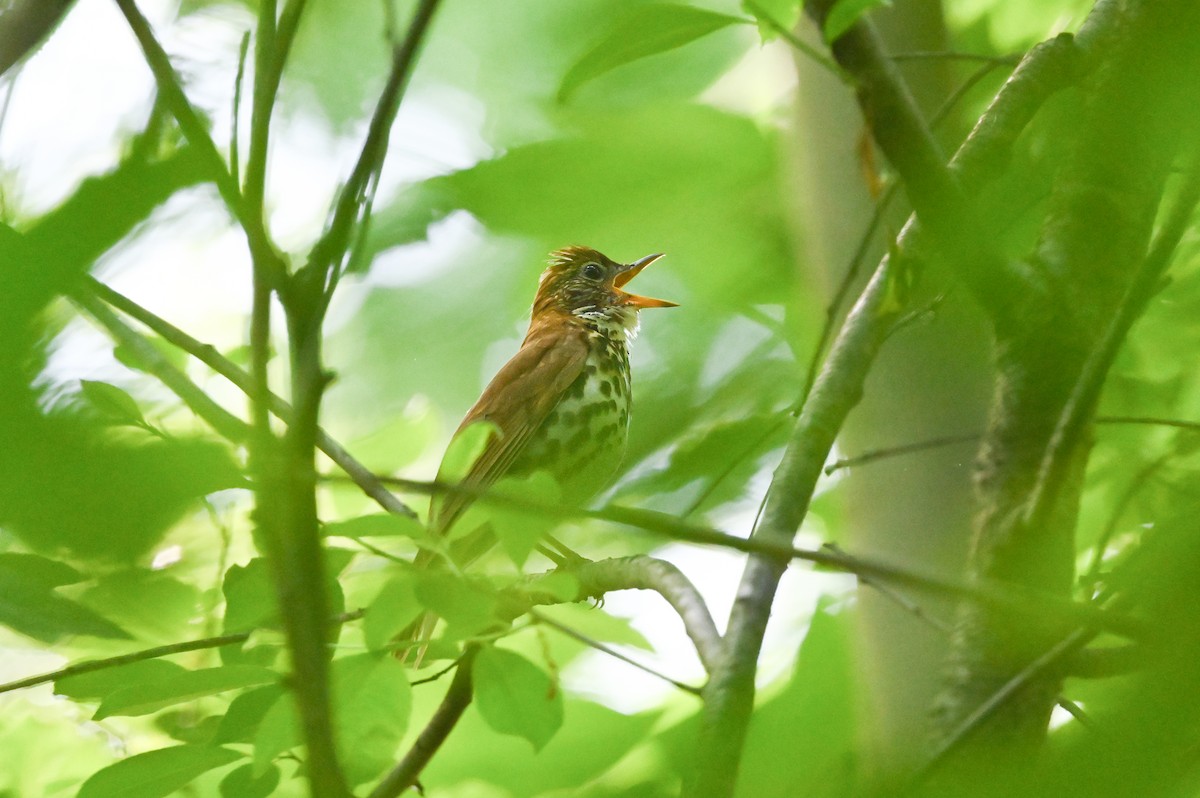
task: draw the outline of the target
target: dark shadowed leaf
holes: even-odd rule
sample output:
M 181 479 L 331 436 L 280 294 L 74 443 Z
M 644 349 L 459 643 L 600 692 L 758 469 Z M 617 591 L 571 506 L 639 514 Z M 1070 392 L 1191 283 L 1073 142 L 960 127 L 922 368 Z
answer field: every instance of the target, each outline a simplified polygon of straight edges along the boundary
M 539 751 L 551 740 L 563 723 L 563 699 L 559 689 L 543 671 L 520 655 L 491 645 L 480 650 L 473 664 L 473 674 L 476 703 L 481 716 L 497 732 L 524 737 Z
M 34 555 L 0 554 L 0 623 L 20 633 L 44 642 L 54 642 L 68 635 L 87 635 L 105 638 L 126 638 L 130 635 L 118 626 L 92 610 L 75 601 L 58 594 L 54 588 L 59 584 L 67 584 L 78 581 L 79 574 L 69 567 Z
M 280 771 L 274 764 L 266 768 L 265 772 L 255 776 L 253 764 L 247 763 L 231 771 L 220 783 L 220 793 L 223 798 L 265 798 L 273 794 L 280 781 Z

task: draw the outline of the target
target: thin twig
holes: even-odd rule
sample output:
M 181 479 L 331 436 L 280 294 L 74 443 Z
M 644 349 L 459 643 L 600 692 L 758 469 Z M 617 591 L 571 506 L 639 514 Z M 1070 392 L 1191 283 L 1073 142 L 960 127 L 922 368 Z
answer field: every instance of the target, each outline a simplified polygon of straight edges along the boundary
M 951 60 L 980 62 L 995 66 L 1015 66 L 1022 59 L 1022 54 L 995 55 L 955 51 L 912 51 L 908 52 L 896 53 L 887 56 L 894 61 Z
M 939 594 L 956 596 L 983 604 L 1044 619 L 1049 615 L 1074 623 L 1087 623 L 1122 636 L 1138 639 L 1152 636 L 1152 628 L 1137 619 L 1034 590 L 987 579 L 967 580 L 926 573 L 870 559 L 818 549 L 801 548 L 763 538 L 743 538 L 655 511 L 611 505 L 595 510 L 536 502 L 507 493 L 469 488 L 451 483 L 384 477 L 380 481 L 427 495 L 458 492 L 472 496 L 477 502 L 516 509 L 554 518 L 602 520 L 659 534 L 671 539 L 704 545 L 714 545 L 756 555 L 777 562 L 796 559 L 851 573 L 886 579 Z
M 225 378 L 251 398 L 256 396 L 253 378 L 209 344 L 204 344 L 132 300 L 87 275 L 84 279 L 85 288 L 107 303 L 138 321 L 170 344 L 191 355 Z M 392 494 L 372 472 L 349 454 L 338 442 L 322 430 L 318 432 L 317 446 L 344 471 L 359 488 L 388 512 L 412 518 L 416 518 L 416 513 Z M 269 397 L 269 410 L 286 423 L 290 423 L 292 412 L 290 405 L 272 393 Z
M 1015 674 L 991 696 L 960 722 L 944 740 L 915 775 L 916 782 L 926 780 L 989 718 L 1021 690 L 1054 668 L 1067 656 L 1076 652 L 1096 635 L 1096 629 L 1084 626 L 1073 631 Z
M 355 224 L 369 204 L 387 152 L 388 137 L 414 66 L 421 45 L 440 0 L 420 0 L 404 39 L 394 52 L 391 72 L 378 100 L 358 159 L 338 198 L 324 233 L 312 249 L 306 269 L 327 278 L 327 295 L 337 283 Z
M 1097 424 L 1121 424 L 1161 426 L 1172 427 L 1194 432 L 1200 432 L 1200 422 L 1186 420 L 1147 416 L 1131 416 L 1101 415 L 1094 419 Z
M 847 82 L 847 77 L 837 65 L 824 54 L 801 39 L 790 29 L 778 21 L 765 9 L 758 3 L 753 0 L 744 0 L 743 6 L 752 13 L 758 21 L 763 22 L 803 55 L 824 69 L 840 81 Z
M 561 569 L 579 581 L 579 592 L 570 600 L 577 601 L 602 597 L 608 593 L 624 590 L 648 590 L 656 592 L 669 604 L 679 617 L 705 669 L 709 671 L 716 667 L 721 638 L 701 594 L 680 570 L 669 562 L 644 555 L 634 556 L 573 564 Z M 564 600 L 557 594 L 541 590 L 538 583 L 560 571 L 556 569 L 546 574 L 531 577 L 515 587 L 503 592 L 507 615 L 525 614 L 537 605 L 560 604 Z
M 250 34 L 248 30 L 243 36 L 240 43 L 232 104 L 231 119 L 229 169 L 234 181 L 238 182 L 241 178 L 241 174 L 239 158 L 240 144 L 240 122 L 242 94 L 244 83 L 245 67 L 250 39 Z
M 1092 560 L 1083 581 L 1089 590 L 1094 590 L 1099 580 L 1104 561 L 1104 556 L 1125 511 L 1136 495 L 1140 492 L 1147 482 L 1173 455 L 1169 453 L 1160 456 L 1140 469 L 1135 475 L 1117 501 L 1093 548 Z
M 1084 364 L 1059 417 L 1039 464 L 1037 477 L 1025 507 L 1024 523 L 1036 527 L 1044 522 L 1056 503 L 1065 471 L 1063 465 L 1071 455 L 1090 415 L 1093 411 L 1108 372 L 1132 326 L 1144 311 L 1169 265 L 1183 235 L 1190 226 L 1194 209 L 1200 201 L 1200 153 L 1194 153 L 1194 161 L 1181 189 L 1116 311 Z
M 69 677 L 122 666 L 141 661 L 160 658 L 171 655 L 234 645 L 247 641 L 256 629 L 183 642 L 163 645 L 103 659 L 82 661 L 58 670 L 24 678 L 0 685 L 0 694 L 31 687 Z M 358 620 L 364 616 L 366 610 L 360 609 L 339 614 L 329 622 L 334 625 Z
M 453 680 L 442 702 L 411 748 L 401 760 L 370 793 L 368 798 L 394 798 L 416 784 L 421 772 L 457 724 L 473 697 L 472 678 L 472 667 L 478 646 L 469 646 L 461 658 Z
M 78 292 L 72 296 L 72 301 L 105 328 L 116 342 L 129 348 L 137 358 L 145 364 L 147 370 L 171 390 L 190 408 L 225 438 L 236 443 L 244 442 L 248 438 L 249 428 L 244 422 L 219 405 L 185 375 L 171 364 L 161 352 L 117 317 L 107 306 L 93 295 L 83 292 Z
M 544 624 L 594 649 L 663 681 L 686 693 L 696 696 L 700 696 L 702 692 L 701 688 L 686 684 L 651 668 L 622 653 L 602 642 L 588 636 L 536 610 L 532 610 L 529 614 L 540 623 Z
M 978 441 L 981 436 L 977 433 L 959 435 L 945 436 L 907 444 L 870 450 L 859 455 L 840 459 L 825 467 L 825 474 L 830 475 L 841 469 L 863 465 L 883 459 L 910 454 L 953 445 Z
M 855 456 L 840 459 L 825 467 L 825 473 L 828 475 L 845 468 L 864 465 L 875 461 L 963 443 L 977 441 L 982 437 L 982 433 L 967 433 L 960 435 L 946 436 L 890 447 L 886 447 L 867 451 Z M 1165 426 L 1193 432 L 1200 432 L 1200 422 L 1159 417 L 1139 416 L 1113 416 L 1101 415 L 1094 418 L 1095 424 L 1116 425 L 1132 425 Z
M 261 263 L 273 285 L 282 285 L 285 272 L 282 261 L 267 235 L 261 218 L 247 213 L 247 207 L 236 182 L 223 161 L 203 121 L 188 99 L 164 49 L 155 37 L 147 19 L 141 13 L 133 0 L 115 0 L 135 35 L 156 81 L 157 88 L 189 143 L 193 145 L 206 163 L 207 169 L 228 209 L 239 222 L 245 233 L 254 262 Z
M 890 204 L 899 195 L 900 183 L 892 181 L 873 206 L 872 214 L 833 296 L 826 308 L 824 321 L 806 373 L 801 402 L 811 391 L 827 347 L 831 339 L 846 299 L 857 280 L 869 248 Z M 957 89 L 948 96 L 931 116 L 928 123 L 932 129 L 937 129 L 963 97 L 990 73 L 1007 62 L 988 61 L 975 70 Z

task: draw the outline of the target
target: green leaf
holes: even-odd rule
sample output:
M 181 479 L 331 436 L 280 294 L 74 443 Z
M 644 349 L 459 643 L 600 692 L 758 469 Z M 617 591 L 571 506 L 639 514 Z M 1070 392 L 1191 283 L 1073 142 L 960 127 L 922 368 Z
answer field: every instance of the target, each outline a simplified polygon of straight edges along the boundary
M 381 655 L 365 654 L 335 660 L 333 664 L 333 678 L 336 701 L 338 741 L 348 780 L 354 785 L 373 779 L 395 763 L 397 750 L 408 725 L 412 702 L 411 691 L 405 666 L 388 654 Z
M 789 31 L 797 25 L 802 6 L 801 0 L 743 0 L 743 8 L 757 20 L 761 39 L 764 44 L 779 37 L 779 27 Z
M 447 634 L 451 637 L 465 637 L 478 633 L 497 622 L 495 595 L 484 587 L 466 579 L 444 572 L 426 572 L 420 574 L 415 589 L 416 596 L 421 604 L 446 621 L 448 628 Z
M 186 668 L 168 660 L 152 659 L 77 675 L 61 678 L 55 681 L 54 693 L 77 700 L 102 699 L 114 692 L 125 689 L 131 685 L 163 680 L 188 672 Z
M 222 798 L 265 798 L 273 794 L 280 781 L 280 770 L 272 764 L 263 773 L 256 775 L 252 763 L 248 763 L 231 771 L 221 782 L 219 787 Z
M 579 579 L 569 572 L 557 570 L 538 578 L 535 588 L 552 596 L 559 602 L 571 602 L 577 600 L 581 588 Z
M 277 684 L 244 691 L 232 700 L 215 733 L 214 742 L 218 744 L 252 741 L 260 725 L 267 713 L 284 694 L 283 688 Z
M 144 334 L 145 340 L 151 344 L 167 362 L 182 370 L 186 367 L 189 356 L 186 352 L 157 335 L 149 334 Z M 150 372 L 150 366 L 131 348 L 125 344 L 119 344 L 113 350 L 114 359 L 133 370 Z
M 349 538 L 380 536 L 402 536 L 420 540 L 427 534 L 423 525 L 417 519 L 388 513 L 377 513 L 358 517 L 347 520 L 325 524 L 322 530 L 326 536 L 339 536 Z
M 223 629 L 224 633 L 245 631 L 264 626 L 274 625 L 277 613 L 276 601 L 270 579 L 269 566 L 265 558 L 255 558 L 244 566 L 234 565 L 226 572 L 222 588 L 226 604 Z
M 193 745 L 184 745 L 152 751 L 123 759 L 93 774 L 83 785 L 78 794 L 78 798 L 162 798 L 180 789 L 205 772 L 231 763 L 241 758 L 241 754 L 224 748 Z
M 823 35 L 827 42 L 833 42 L 858 21 L 860 17 L 873 8 L 880 6 L 890 6 L 890 0 L 839 0 L 830 10 L 825 19 Z
M 584 54 L 567 72 L 558 90 L 557 101 L 563 104 L 582 85 L 618 67 L 646 57 L 678 48 L 706 35 L 730 25 L 744 23 L 742 19 L 685 5 L 663 3 L 646 6 L 617 21 L 602 39 Z
M 0 558 L 0 575 L 7 573 L 16 573 L 48 590 L 63 585 L 74 584 L 83 581 L 86 577 L 78 571 L 65 563 L 34 554 L 18 553 L 1 553 Z
M 528 512 L 520 508 L 498 503 L 488 508 L 488 514 L 494 530 L 502 548 L 512 561 L 519 567 L 523 566 L 528 556 L 556 524 L 555 520 L 543 514 Z M 547 472 L 536 472 L 525 478 L 505 480 L 495 486 L 495 493 L 553 506 L 561 501 L 561 491 L 556 481 Z
M 500 733 L 519 736 L 529 740 L 538 751 L 548 743 L 563 723 L 563 702 L 560 690 L 543 671 L 520 655 L 489 645 L 479 651 L 474 661 L 472 673 L 477 707 L 481 715 L 491 728 Z
M 497 425 L 486 421 L 478 421 L 469 425 L 464 429 L 456 433 L 448 446 L 441 463 L 438 474 L 438 480 L 452 484 L 461 481 L 468 473 L 471 467 L 483 452 L 493 434 L 500 434 Z
M 159 680 L 134 684 L 110 694 L 104 699 L 94 715 L 95 720 L 116 715 L 132 716 L 149 714 L 165 707 L 233 689 L 271 684 L 279 680 L 279 674 L 268 669 L 249 665 L 232 665 L 185 672 Z
M 85 606 L 58 594 L 55 590 L 56 585 L 79 581 L 79 574 L 69 567 L 32 555 L 7 554 L 0 556 L 0 623 L 22 634 L 47 643 L 55 642 L 67 635 L 85 635 L 114 639 L 126 639 L 131 636 L 123 629 Z
M 148 426 L 136 401 L 124 390 L 108 383 L 89 380 L 80 380 L 81 395 L 90 406 L 106 418 L 117 424 L 144 427 Z
M 397 634 L 411 623 L 421 611 L 421 605 L 416 596 L 414 588 L 414 578 L 410 575 L 400 575 L 387 582 L 367 609 L 363 624 L 363 631 L 366 644 L 370 650 L 377 651 L 386 648 Z
M 293 697 L 287 693 L 283 693 L 267 711 L 262 719 L 254 736 L 253 771 L 256 776 L 264 774 L 278 755 L 302 743 L 297 714 Z

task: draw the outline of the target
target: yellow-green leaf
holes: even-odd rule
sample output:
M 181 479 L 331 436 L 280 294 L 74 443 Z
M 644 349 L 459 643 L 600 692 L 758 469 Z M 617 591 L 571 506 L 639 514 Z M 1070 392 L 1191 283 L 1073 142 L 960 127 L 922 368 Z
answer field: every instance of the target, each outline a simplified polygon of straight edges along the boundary
M 586 52 L 567 72 L 560 86 L 557 98 L 559 102 L 566 102 L 580 86 L 616 68 L 639 59 L 674 49 L 732 24 L 739 24 L 747 21 L 736 17 L 712 12 L 686 5 L 663 3 L 645 6 L 618 20 L 602 39 Z
M 551 739 L 563 723 L 563 702 L 560 690 L 543 671 L 523 657 L 513 652 L 490 646 L 479 651 L 473 664 L 473 680 L 477 707 L 484 720 L 497 732 L 519 736 L 529 740 L 538 751 Z

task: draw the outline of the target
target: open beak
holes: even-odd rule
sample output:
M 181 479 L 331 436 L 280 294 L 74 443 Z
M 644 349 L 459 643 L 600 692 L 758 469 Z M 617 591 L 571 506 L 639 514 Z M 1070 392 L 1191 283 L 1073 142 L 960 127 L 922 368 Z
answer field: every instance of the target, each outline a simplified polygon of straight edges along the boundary
M 627 266 L 615 276 L 613 283 L 624 304 L 639 309 L 662 307 L 676 307 L 678 303 L 631 294 L 620 289 L 640 273 L 647 266 L 662 257 L 662 253 L 657 253 L 642 258 Z

